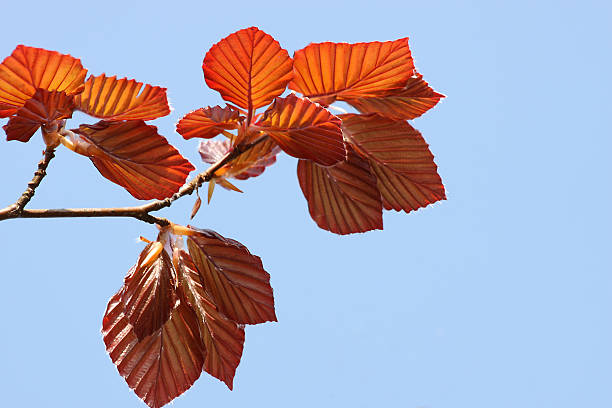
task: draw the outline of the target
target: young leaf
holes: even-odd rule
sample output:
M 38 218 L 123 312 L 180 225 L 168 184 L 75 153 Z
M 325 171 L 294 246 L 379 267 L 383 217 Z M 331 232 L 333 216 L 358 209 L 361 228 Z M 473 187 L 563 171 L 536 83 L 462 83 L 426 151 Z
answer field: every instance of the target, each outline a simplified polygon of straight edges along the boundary
M 389 118 L 399 120 L 410 120 L 420 116 L 436 105 L 444 95 L 437 93 L 422 79 L 422 75 L 418 74 L 416 76 L 409 79 L 405 87 L 399 90 L 389 91 L 382 93 L 378 96 L 374 97 L 368 97 L 346 100 L 353 106 L 362 113 L 378 113 Z
M 372 174 L 368 162 L 349 149 L 348 160 L 331 167 L 322 167 L 310 161 L 299 159 L 297 171 L 301 189 L 308 202 L 310 215 L 320 228 L 339 234 L 345 234 L 368 231 L 383 228 L 381 195 L 377 188 L 376 177 Z
M 7 140 L 18 140 L 22 142 L 28 142 L 33 135 L 40 127 L 57 120 L 71 118 L 74 107 L 73 96 L 66 95 L 64 92 L 53 91 L 49 91 L 38 89 L 35 93 L 32 98 L 28 99 L 22 107 L 18 109 L 15 115 L 11 117 L 7 125 L 3 127 L 7 135 Z
M 197 198 L 193 205 L 191 214 L 190 219 L 193 219 L 199 210 L 201 206 L 202 201 L 198 193 Z
M 63 92 L 68 95 L 73 95 L 81 92 L 87 71 L 83 68 L 79 59 L 53 51 L 19 45 L 0 65 L 0 103 L 5 106 L 2 110 L 4 115 L 11 112 L 6 107 L 10 106 L 14 109 L 24 106 L 27 100 L 33 97 L 37 89 Z
M 138 339 L 142 339 L 158 330 L 168 319 L 177 301 L 175 290 L 175 278 L 172 268 L 172 260 L 164 249 L 160 252 L 153 261 L 144 262 L 150 252 L 156 247 L 163 246 L 158 242 L 146 245 L 140 256 L 137 264 L 132 269 L 126 278 L 121 294 L 121 300 L 124 306 L 124 312 L 127 319 L 132 326 Z
M 395 41 L 383 42 L 357 43 L 353 44 L 328 42 L 309 45 L 303 49 L 295 52 L 294 57 L 294 77 L 288 87 L 314 100 L 327 104 L 337 100 L 342 100 L 358 98 L 375 95 L 382 91 L 402 88 L 414 72 L 414 65 L 408 43 L 408 38 L 403 38 Z
M 75 98 L 78 110 L 95 117 L 113 121 L 124 120 L 150 120 L 170 114 L 165 88 L 146 84 L 143 90 L 143 83 L 125 78 L 119 79 L 115 76 L 109 77 L 103 74 L 99 76 L 90 76 L 85 84 L 83 92 Z
M 206 354 L 204 366 L 205 371 L 224 382 L 231 391 L 233 387 L 233 380 L 237 366 L 239 365 L 243 350 L 245 335 L 243 326 L 228 319 L 218 311 L 212 299 L 202 285 L 198 271 L 191 257 L 185 252 L 181 250 L 174 250 L 174 257 L 180 283 L 180 288 L 188 303 L 197 315 L 200 335 L 204 343 Z
M 259 143 L 250 149 L 236 157 L 223 167 L 216 172 L 219 176 L 230 177 L 241 180 L 245 180 L 249 178 L 258 176 L 264 172 L 265 168 L 276 162 L 276 156 L 280 151 L 278 145 L 270 138 Z M 231 150 L 231 141 L 227 140 L 204 140 L 200 142 L 198 150 L 204 162 L 212 164 L 218 161 Z
M 246 247 L 235 241 L 224 237 L 211 230 L 202 230 L 191 227 L 197 233 L 189 236 L 187 241 L 189 252 L 195 263 L 202 279 L 202 283 L 210 293 L 219 311 L 237 323 L 246 324 L 255 324 L 270 321 L 276 321 L 274 305 L 273 291 L 269 283 L 270 276 L 263 268 L 260 258 L 251 254 Z
M 339 119 L 324 108 L 306 98 L 299 98 L 294 93 L 285 98 L 277 98 L 261 119 L 256 125 L 261 130 L 271 137 L 285 152 L 292 156 L 313 161 L 324 166 L 330 166 L 345 159 L 346 153 Z
M 204 365 L 205 353 L 199 333 L 197 315 L 186 305 L 179 302 L 161 328 L 140 341 L 124 313 L 119 292 L 110 299 L 103 321 L 102 332 L 107 352 L 120 373 L 125 379 L 129 387 L 151 408 L 160 408 L 190 388 L 200 375 Z
M 187 114 L 177 123 L 176 131 L 186 139 L 190 139 L 195 137 L 208 139 L 216 136 L 226 130 L 238 129 L 239 121 L 241 117 L 238 111 L 229 107 L 223 108 L 218 106 L 197 109 Z
M 347 114 L 341 116 L 346 138 L 356 147 L 357 151 L 370 160 L 371 168 L 378 181 L 378 187 L 381 192 L 385 209 L 403 210 L 409 212 L 446 198 L 443 184 L 437 172 L 437 167 L 427 144 L 418 131 L 404 121 L 395 121 L 376 114 L 364 115 Z
M 273 37 L 255 27 L 252 27 L 235 32 L 211 47 L 205 57 L 203 63 L 204 78 L 209 87 L 218 91 L 224 100 L 231 102 L 252 113 L 257 108 L 267 105 L 276 97 L 282 94 L 292 77 L 292 61 L 288 54 Z
M 79 134 L 81 138 L 75 145 L 75 152 L 89 157 L 102 175 L 111 181 L 122 186 L 137 199 L 162 199 L 170 196 L 177 191 L 184 183 L 188 175 L 194 168 L 175 148 L 170 145 L 164 137 L 158 134 L 155 126 L 148 125 L 141 121 L 111 122 L 101 121 L 94 125 L 82 125 L 73 131 Z

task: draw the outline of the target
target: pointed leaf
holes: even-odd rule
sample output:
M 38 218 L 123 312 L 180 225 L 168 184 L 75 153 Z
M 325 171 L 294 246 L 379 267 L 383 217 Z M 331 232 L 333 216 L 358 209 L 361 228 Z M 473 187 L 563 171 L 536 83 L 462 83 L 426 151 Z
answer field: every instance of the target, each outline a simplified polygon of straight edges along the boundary
M 147 245 L 141 254 L 138 263 L 132 269 L 126 278 L 122 292 L 121 299 L 124 306 L 124 313 L 129 322 L 133 327 L 138 339 L 142 339 L 158 330 L 168 319 L 176 303 L 175 284 L 175 278 L 172 269 L 172 260 L 163 248 L 153 261 L 144 262 L 147 256 L 156 246 L 164 246 L 158 242 Z
M 404 121 L 395 121 L 375 114 L 365 115 L 346 114 L 341 116 L 346 137 L 355 146 L 358 151 L 370 160 L 372 171 L 376 176 L 383 199 L 383 204 L 386 209 L 402 210 L 409 212 L 446 198 L 443 184 L 437 172 L 437 166 L 426 142 L 418 131 Z
M 75 151 L 89 157 L 102 175 L 113 182 L 122 186 L 137 199 L 161 199 L 166 198 L 177 192 L 184 183 L 187 176 L 194 168 L 176 149 L 169 144 L 165 138 L 157 133 L 157 128 L 140 121 L 110 122 L 101 121 L 94 125 L 83 125 L 73 131 L 79 134 L 81 138 L 76 145 Z
M 204 75 L 207 85 L 221 93 L 222 98 L 252 112 L 257 108 L 267 105 L 276 97 L 283 93 L 292 76 L 292 61 L 288 54 L 273 37 L 255 27 L 252 27 L 235 32 L 211 47 L 204 59 L 203 64 Z
M 143 83 L 137 82 L 133 79 L 128 80 L 127 78 L 117 79 L 117 76 L 107 77 L 103 74 L 99 76 L 90 76 L 85 84 L 83 92 L 77 96 L 75 100 L 80 111 L 95 117 L 110 120 L 149 120 L 168 115 L 170 111 L 167 99 L 166 88 L 146 84 L 143 89 Z
M 422 75 L 417 74 L 417 76 L 410 78 L 404 88 L 399 90 L 386 92 L 376 97 L 367 97 L 355 99 L 348 99 L 347 101 L 358 110 L 363 113 L 378 113 L 386 117 L 398 120 L 410 120 L 420 116 L 436 105 L 444 95 L 437 93 L 422 79 Z
M 198 271 L 191 257 L 185 251 L 175 249 L 174 258 L 180 281 L 180 287 L 189 304 L 198 317 L 200 335 L 204 342 L 206 353 L 204 367 L 205 371 L 227 384 L 230 390 L 233 388 L 233 379 L 242 355 L 245 336 L 244 327 L 230 320 L 218 311 L 211 297 L 202 286 Z
M 333 43 L 329 42 L 309 45 L 303 49 L 295 52 L 294 57 L 294 77 L 288 87 L 324 104 L 329 104 L 336 99 L 359 98 L 372 95 L 387 90 L 402 88 L 413 73 L 414 65 L 408 43 L 408 38 L 403 38 L 395 41 L 348 44 L 344 43 Z
M 366 231 L 383 228 L 381 195 L 377 188 L 376 177 L 371 173 L 369 163 L 350 149 L 348 160 L 331 167 L 322 167 L 310 161 L 302 160 L 298 161 L 298 177 L 302 191 L 308 202 L 310 215 L 320 228 L 339 234 L 346 234 Z
M 19 45 L 0 65 L 0 103 L 15 108 L 22 107 L 26 101 L 33 97 L 37 89 L 63 92 L 68 95 L 78 94 L 82 89 L 87 70 L 83 68 L 79 59 L 53 51 Z M 6 111 L 6 107 L 0 110 Z
M 38 89 L 31 99 L 27 100 L 23 106 L 17 110 L 16 115 L 12 117 L 4 128 L 7 135 L 7 140 L 18 140 L 22 142 L 27 142 L 39 128 L 54 121 L 71 117 L 74 107 L 73 96 L 66 95 L 64 92 L 53 91 L 49 91 Z
M 189 237 L 187 242 L 190 254 L 194 261 L 202 279 L 202 283 L 212 296 L 219 311 L 238 323 L 247 324 L 255 324 L 267 321 L 276 321 L 274 305 L 273 291 L 269 283 L 270 276 L 263 268 L 260 258 L 251 254 L 246 247 L 235 241 L 224 237 L 211 230 L 202 230 L 189 227 L 198 233 Z
M 195 137 L 208 139 L 216 136 L 226 130 L 238 129 L 241 117 L 238 111 L 229 107 L 223 108 L 218 106 L 197 109 L 187 114 L 177 123 L 176 131 L 186 139 L 190 139 Z
M 290 155 L 298 158 L 311 160 L 324 166 L 330 166 L 345 159 L 346 153 L 339 119 L 324 108 L 306 98 L 300 98 L 292 94 L 285 98 L 277 98 L 258 123 L 257 126 L 277 142 L 284 151 Z
M 265 168 L 276 162 L 276 155 L 281 151 L 278 146 L 272 139 L 268 139 L 261 142 L 232 160 L 226 165 L 215 173 L 220 176 L 235 178 L 241 180 L 245 180 L 249 178 L 258 176 L 264 172 Z M 231 141 L 227 140 L 202 140 L 199 145 L 199 150 L 201 157 L 204 162 L 212 164 L 222 159 L 231 149 Z
M 102 332 L 107 352 L 120 373 L 125 379 L 131 389 L 151 408 L 160 408 L 190 388 L 200 375 L 204 364 L 205 354 L 202 340 L 199 335 L 197 316 L 188 306 L 179 302 L 164 325 L 153 334 L 139 341 L 123 310 L 119 292 L 110 299 L 103 321 Z

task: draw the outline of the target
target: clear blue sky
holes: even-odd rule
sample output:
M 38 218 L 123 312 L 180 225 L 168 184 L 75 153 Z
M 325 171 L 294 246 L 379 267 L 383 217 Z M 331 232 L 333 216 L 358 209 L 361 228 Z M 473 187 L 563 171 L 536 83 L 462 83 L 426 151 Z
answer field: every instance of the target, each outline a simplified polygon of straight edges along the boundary
M 238 183 L 245 195 L 218 190 L 211 206 L 203 207 L 194 223 L 240 241 L 261 257 L 272 278 L 279 322 L 247 328 L 245 351 L 232 392 L 207 374 L 174 403 L 176 407 L 260 407 L 560 408 L 612 406 L 612 159 L 611 125 L 612 9 L 608 2 L 581 1 L 349 2 L 348 1 L 256 2 L 7 1 L 1 4 L 0 57 L 8 56 L 18 43 L 42 47 L 79 56 L 91 73 L 126 76 L 168 88 L 175 112 L 154 122 L 181 151 L 202 169 L 195 151 L 197 141 L 183 141 L 174 131 L 174 123 L 189 110 L 222 102 L 217 93 L 205 88 L 200 64 L 208 47 L 230 33 L 255 24 L 273 36 L 291 53 L 311 42 L 394 40 L 408 35 L 417 67 L 435 89 L 449 96 L 437 107 L 414 123 L 430 144 L 447 189 L 448 200 L 412 214 L 384 213 L 385 231 L 340 238 L 317 228 L 310 219 L 296 179 L 296 160 L 286 156 L 256 180 Z M 106 355 L 99 331 L 104 308 L 143 246 L 137 236 L 155 237 L 155 228 L 132 219 L 13 220 L 0 223 L 0 270 L 2 275 L 0 355 L 0 404 L 4 407 L 143 407 Z M 136 202 L 123 189 L 104 181 L 87 159 L 60 149 L 30 207 L 121 206 Z M 39 135 L 28 144 L 0 142 L 0 206 L 12 204 L 31 177 L 43 147 Z M 186 198 L 160 214 L 185 224 L 194 198 Z

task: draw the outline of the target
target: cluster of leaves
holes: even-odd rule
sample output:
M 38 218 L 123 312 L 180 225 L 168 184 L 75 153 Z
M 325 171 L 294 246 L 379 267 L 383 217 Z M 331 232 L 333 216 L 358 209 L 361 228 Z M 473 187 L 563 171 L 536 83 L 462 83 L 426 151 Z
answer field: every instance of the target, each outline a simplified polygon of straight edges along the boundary
M 296 172 L 312 218 L 319 227 L 339 235 L 381 229 L 383 209 L 409 212 L 446 198 L 430 149 L 419 132 L 407 123 L 436 105 L 443 96 L 432 89 L 415 70 L 407 38 L 388 42 L 311 44 L 295 53 L 293 58 L 269 35 L 253 26 L 230 35 L 213 46 L 205 56 L 202 67 L 207 85 L 220 93 L 227 105 L 201 108 L 186 114 L 177 124 L 176 131 L 186 139 L 200 138 L 199 151 L 204 162 L 212 164 L 209 180 L 209 202 L 215 185 L 240 192 L 228 179 L 244 180 L 262 174 L 281 151 L 299 159 Z M 129 386 L 151 407 L 161 407 L 189 388 L 204 370 L 231 387 L 243 351 L 244 325 L 276 321 L 273 292 L 261 261 L 239 243 L 208 230 L 168 223 L 161 225 L 158 240 L 148 243 L 127 275 L 122 287 L 109 301 L 102 330 L 108 353 Z M 85 82 L 86 72 L 78 59 L 52 51 L 20 46 L 0 66 L 0 117 L 10 118 L 5 128 L 7 139 L 27 142 L 39 128 L 48 147 L 62 145 L 89 158 L 104 177 L 120 185 L 137 199 L 174 199 L 194 167 L 145 121 L 169 114 L 166 89 L 115 77 L 91 76 Z M 103 120 L 68 131 L 64 125 L 75 109 Z M 360 112 L 334 115 L 329 109 L 335 101 L 344 101 Z M 191 218 L 200 207 L 199 196 Z

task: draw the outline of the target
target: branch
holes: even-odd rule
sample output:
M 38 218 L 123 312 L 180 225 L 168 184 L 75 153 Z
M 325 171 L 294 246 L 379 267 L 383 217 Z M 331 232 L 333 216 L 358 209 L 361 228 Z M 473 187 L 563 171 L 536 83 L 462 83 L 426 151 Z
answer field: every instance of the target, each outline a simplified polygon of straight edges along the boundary
M 20 212 L 10 211 L 17 203 L 0 211 L 0 220 L 15 218 L 64 218 L 69 217 L 76 218 L 89 217 L 132 217 L 148 223 L 164 226 L 169 225 L 170 221 L 150 215 L 149 213 L 171 206 L 173 202 L 182 197 L 191 194 L 204 183 L 209 181 L 214 177 L 216 172 L 231 161 L 254 147 L 269 137 L 265 135 L 253 142 L 242 146 L 236 146 L 217 162 L 211 165 L 208 169 L 194 177 L 191 181 L 181 187 L 178 192 L 163 200 L 156 200 L 140 206 L 109 208 L 83 208 L 61 209 L 39 209 L 25 210 L 22 206 Z M 36 186 L 40 183 L 41 177 Z

